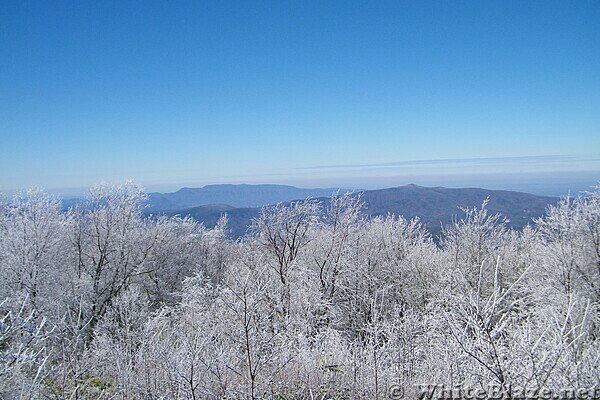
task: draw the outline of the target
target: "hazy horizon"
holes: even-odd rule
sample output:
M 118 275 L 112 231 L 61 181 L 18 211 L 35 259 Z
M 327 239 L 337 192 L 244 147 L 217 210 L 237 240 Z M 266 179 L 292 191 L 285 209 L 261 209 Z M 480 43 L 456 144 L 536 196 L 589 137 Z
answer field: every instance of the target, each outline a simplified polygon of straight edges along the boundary
M 226 177 L 200 181 L 195 180 L 155 183 L 132 181 L 142 186 L 146 192 L 174 192 L 185 187 L 198 188 L 208 185 L 231 184 L 237 185 L 241 184 L 256 185 L 266 184 L 287 185 L 303 188 L 339 188 L 357 190 L 373 190 L 414 184 L 427 187 L 465 188 L 472 187 L 494 190 L 511 190 L 546 196 L 556 196 L 577 195 L 600 184 L 600 174 L 595 170 L 575 170 L 549 171 L 542 168 L 530 168 L 524 171 L 517 166 L 525 161 L 536 161 L 531 158 L 524 158 L 516 165 L 513 158 L 506 160 L 496 158 L 490 159 L 447 160 L 421 160 L 410 162 L 394 163 L 390 165 L 309 167 L 308 170 L 337 170 L 328 176 L 295 174 L 263 175 L 256 176 Z M 98 183 L 119 184 L 125 181 L 96 181 L 86 186 L 65 188 L 47 187 L 40 185 L 32 185 L 64 198 L 85 197 L 90 187 Z M 30 188 L 28 186 L 14 189 L 4 189 L 0 188 L 0 192 L 10 194 Z M 471 170 L 471 166 L 477 164 L 480 168 L 479 174 Z M 415 165 L 431 167 L 421 169 L 415 172 Z M 547 161 L 557 157 L 543 157 L 541 159 Z M 496 168 L 497 172 L 491 172 L 489 168 Z M 381 172 L 382 168 L 387 169 L 386 173 Z M 439 168 L 430 168 L 435 164 Z M 441 174 L 442 169 L 447 170 Z M 533 165 L 541 166 L 534 162 Z

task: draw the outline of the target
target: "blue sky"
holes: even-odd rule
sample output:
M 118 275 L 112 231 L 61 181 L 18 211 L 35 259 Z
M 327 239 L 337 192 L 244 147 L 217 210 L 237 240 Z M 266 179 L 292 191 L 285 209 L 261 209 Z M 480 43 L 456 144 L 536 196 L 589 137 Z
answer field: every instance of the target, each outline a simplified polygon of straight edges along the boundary
M 237 1 L 139 1 L 37 1 L 2 2 L 0 11 L 0 191 L 36 185 L 47 188 L 82 188 L 101 181 L 117 182 L 131 178 L 153 189 L 224 182 L 289 183 L 301 186 L 392 186 L 430 177 L 429 184 L 451 182 L 450 175 L 477 176 L 485 184 L 485 174 L 505 172 L 508 176 L 540 173 L 600 177 L 600 2 L 596 1 L 437 1 Z M 420 160 L 458 160 L 459 168 L 418 166 Z M 503 159 L 501 168 L 485 167 L 473 159 Z M 393 163 L 395 168 L 377 169 L 372 166 Z M 313 168 L 344 165 L 353 168 Z

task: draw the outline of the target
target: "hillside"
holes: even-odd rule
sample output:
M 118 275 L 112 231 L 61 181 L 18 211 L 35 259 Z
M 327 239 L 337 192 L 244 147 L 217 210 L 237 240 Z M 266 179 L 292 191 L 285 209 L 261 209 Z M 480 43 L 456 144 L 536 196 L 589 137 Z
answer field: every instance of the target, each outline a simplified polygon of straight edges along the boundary
M 228 205 L 218 204 L 211 205 L 206 205 L 180 210 L 159 211 L 157 214 L 169 216 L 179 216 L 183 217 L 188 216 L 203 224 L 209 228 L 213 228 L 219 219 L 223 214 L 227 214 L 229 221 L 229 228 L 231 237 L 238 238 L 245 234 L 253 218 L 256 218 L 260 212 L 260 207 L 250 207 L 236 208 Z
M 556 204 L 558 198 L 540 196 L 519 192 L 473 188 L 452 189 L 440 187 L 427 188 L 415 185 L 408 185 L 400 187 L 363 192 L 363 199 L 367 205 L 366 214 L 370 216 L 386 215 L 390 213 L 408 218 L 419 217 L 433 235 L 439 234 L 442 226 L 451 223 L 454 218 L 460 218 L 463 214 L 461 208 L 479 207 L 485 199 L 490 198 L 487 208 L 492 215 L 498 213 L 509 219 L 509 226 L 516 229 L 521 229 L 532 221 L 532 218 L 537 218 L 543 215 L 548 204 Z

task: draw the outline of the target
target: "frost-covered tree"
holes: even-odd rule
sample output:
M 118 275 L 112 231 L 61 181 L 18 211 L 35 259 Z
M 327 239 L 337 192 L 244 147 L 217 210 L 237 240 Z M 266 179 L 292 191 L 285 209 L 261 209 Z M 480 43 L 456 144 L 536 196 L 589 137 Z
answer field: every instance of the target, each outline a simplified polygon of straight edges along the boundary
M 311 240 L 311 229 L 317 222 L 321 207 L 319 203 L 313 200 L 306 200 L 287 204 L 281 203 L 276 206 L 263 208 L 259 217 L 253 220 L 251 230 L 255 236 L 256 243 L 264 250 L 267 264 L 275 273 L 281 285 L 280 290 L 281 299 L 279 313 L 283 319 L 288 317 L 291 304 L 291 280 L 295 271 L 299 266 L 297 262 L 300 253 Z
M 32 308 L 37 310 L 52 306 L 49 303 L 56 293 L 62 292 L 63 277 L 69 273 L 63 261 L 68 257 L 66 229 L 71 219 L 70 213 L 61 212 L 59 200 L 37 189 L 32 189 L 26 192 L 17 194 L 10 202 L 4 206 L 0 218 L 0 261 L 2 265 L 0 272 L 1 285 L 0 296 L 26 298 Z

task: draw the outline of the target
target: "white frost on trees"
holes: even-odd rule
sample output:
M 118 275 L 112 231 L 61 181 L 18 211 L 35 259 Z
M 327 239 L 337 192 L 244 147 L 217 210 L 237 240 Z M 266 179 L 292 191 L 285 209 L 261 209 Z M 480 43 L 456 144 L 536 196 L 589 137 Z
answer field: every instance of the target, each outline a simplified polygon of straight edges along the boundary
M 440 245 L 436 245 L 418 219 L 409 221 L 397 215 L 363 218 L 361 197 L 350 194 L 336 195 L 322 204 L 312 199 L 264 208 L 245 238 L 229 240 L 226 215 L 212 230 L 188 218 L 145 217 L 143 210 L 145 196 L 141 188 L 128 182 L 121 186 L 100 185 L 91 189 L 87 204 L 64 212 L 57 200 L 36 189 L 0 203 L 0 294 L 4 300 L 0 305 L 0 394 L 1 398 L 110 399 L 265 399 L 384 398 L 390 384 L 401 384 L 408 395 L 414 395 L 414 384 L 514 385 L 543 390 L 588 388 L 599 384 L 600 355 L 600 191 L 576 199 L 566 199 L 521 231 L 512 231 L 500 216 L 488 214 L 486 206 L 464 210 L 464 217 L 444 228 Z

